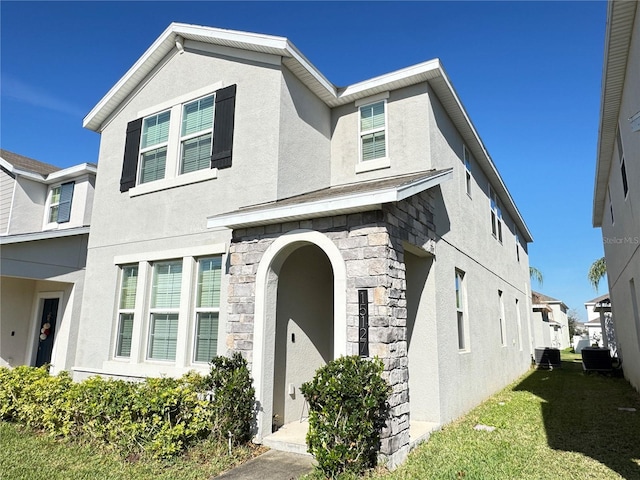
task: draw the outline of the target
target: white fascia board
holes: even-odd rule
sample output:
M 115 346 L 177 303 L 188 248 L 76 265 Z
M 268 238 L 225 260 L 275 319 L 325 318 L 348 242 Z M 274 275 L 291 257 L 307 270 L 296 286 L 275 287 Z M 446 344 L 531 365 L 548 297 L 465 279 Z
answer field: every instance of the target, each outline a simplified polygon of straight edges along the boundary
M 5 236 L 0 236 L 0 245 L 22 243 L 32 241 L 44 240 L 58 238 L 88 234 L 90 229 L 89 225 L 84 227 L 81 227 L 66 229 L 37 232 L 22 234 L 17 234 Z
M 442 70 L 440 60 L 436 58 L 431 60 L 414 65 L 360 82 L 347 86 L 340 94 L 338 98 L 346 102 L 350 101 L 351 97 L 362 94 L 368 91 L 375 91 L 388 85 L 396 81 L 404 80 L 413 76 L 418 76 L 430 71 Z
M 207 228 L 211 229 L 234 228 L 241 228 L 246 226 L 263 224 L 283 219 L 290 221 L 297 218 L 301 219 L 315 217 L 319 214 L 328 215 L 339 212 L 358 211 L 381 208 L 382 204 L 399 201 L 433 187 L 452 177 L 452 168 L 440 174 L 411 184 L 407 186 L 388 188 L 372 192 L 365 192 L 294 205 L 279 206 L 244 213 L 240 212 L 207 218 Z
M 291 42 L 287 41 L 287 53 L 309 72 L 309 73 L 318 83 L 322 85 L 333 98 L 337 98 L 337 88 L 309 61 L 304 56 Z
M 173 22 L 168 28 L 177 34 L 186 37 L 193 36 L 208 37 L 212 39 L 218 39 L 230 42 L 247 44 L 247 46 L 255 46 L 263 48 L 279 50 L 282 51 L 286 49 L 288 41 L 286 37 L 282 37 L 256 33 L 225 29 Z
M 0 166 L 1 166 L 14 175 L 24 177 L 43 183 L 45 182 L 45 178 L 43 175 L 33 172 L 17 168 L 13 165 L 7 161 L 0 157 Z
M 78 177 L 84 174 L 97 174 L 97 168 L 94 164 L 84 163 L 54 172 L 48 175 L 46 179 L 46 183 L 49 184 L 55 183 L 69 178 Z

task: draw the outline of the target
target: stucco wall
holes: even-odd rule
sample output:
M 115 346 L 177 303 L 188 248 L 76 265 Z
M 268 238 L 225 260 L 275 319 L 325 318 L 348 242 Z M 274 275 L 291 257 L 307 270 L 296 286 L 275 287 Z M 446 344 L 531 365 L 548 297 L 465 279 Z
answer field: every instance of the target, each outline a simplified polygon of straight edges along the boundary
M 44 207 L 46 200 L 47 190 L 47 186 L 41 183 L 33 181 L 23 177 L 17 177 L 18 184 L 14 196 L 12 213 L 9 228 L 9 234 L 27 233 L 41 231 L 44 219 Z
M 14 192 L 15 180 L 4 168 L 0 168 L 0 235 L 6 234 L 7 232 L 12 204 L 13 192 Z
M 640 110 L 640 95 L 638 91 L 640 80 L 640 7 L 636 5 L 635 21 L 628 58 L 624 86 L 618 119 L 625 161 L 626 171 L 629 188 L 628 195 L 624 196 L 620 167 L 618 147 L 615 143 L 608 182 L 614 214 L 614 223 L 610 217 L 608 198 L 605 205 L 602 221 L 602 231 L 613 317 L 620 350 L 624 360 L 624 370 L 626 378 L 640 391 L 640 312 L 634 308 L 632 290 L 635 289 L 635 298 L 640 301 L 640 132 L 631 132 L 631 125 L 628 119 Z
M 35 289 L 35 281 L 26 279 L 12 278 L 1 276 L 0 281 L 0 365 L 6 365 L 15 366 L 29 363 L 27 356 L 30 329 L 33 316 L 33 297 Z

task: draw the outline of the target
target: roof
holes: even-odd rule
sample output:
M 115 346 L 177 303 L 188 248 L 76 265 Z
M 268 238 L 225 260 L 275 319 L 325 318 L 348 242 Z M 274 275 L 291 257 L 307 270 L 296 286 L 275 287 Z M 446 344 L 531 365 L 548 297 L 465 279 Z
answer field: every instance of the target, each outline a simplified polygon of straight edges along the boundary
M 46 184 L 50 184 L 60 182 L 74 178 L 84 174 L 91 174 L 95 175 L 97 172 L 97 165 L 92 163 L 84 163 L 63 169 L 17 154 L 4 150 L 0 150 L 0 166 L 4 168 L 13 175 L 25 177 L 38 182 Z
M 125 100 L 135 92 L 144 79 L 170 54 L 175 54 L 181 49 L 197 42 L 279 56 L 286 67 L 321 100 L 330 107 L 342 105 L 376 94 L 428 81 L 470 150 L 502 201 L 504 208 L 510 215 L 523 235 L 522 240 L 532 243 L 533 237 L 480 138 L 438 58 L 344 87 L 338 87 L 331 83 L 287 38 L 274 36 L 179 23 L 172 23 L 167 28 L 138 60 L 85 117 L 82 126 L 100 133 Z
M 8 163 L 20 170 L 26 171 L 39 174 L 45 176 L 56 171 L 60 170 L 60 168 L 53 165 L 49 164 L 21 155 L 2 149 L 0 149 L 0 157 Z
M 419 173 L 400 175 L 377 180 L 334 186 L 268 203 L 244 207 L 236 211 L 208 218 L 207 228 L 241 228 L 280 222 L 292 221 L 331 215 L 338 215 L 380 209 L 382 204 L 402 200 L 426 190 L 452 178 L 452 169 L 423 171 Z
M 599 303 L 604 301 L 608 301 L 610 296 L 608 292 L 600 296 L 585 302 L 585 305 L 587 305 Z
M 57 238 L 61 238 L 80 235 L 88 235 L 90 227 L 88 226 L 83 226 L 81 227 L 76 227 L 67 229 L 55 230 L 49 230 L 45 231 L 20 234 L 16 234 L 4 236 L 0 236 L 0 245 L 5 245 L 23 243 L 33 241 L 45 240 Z
M 601 227 L 609 175 L 613 154 L 621 102 L 634 23 L 639 2 L 633 1 L 610 0 L 608 7 L 601 93 L 601 104 L 594 191 L 592 223 L 594 227 Z
M 568 308 L 566 304 L 562 301 L 538 292 L 532 291 L 532 302 L 535 304 L 558 304 L 567 308 Z

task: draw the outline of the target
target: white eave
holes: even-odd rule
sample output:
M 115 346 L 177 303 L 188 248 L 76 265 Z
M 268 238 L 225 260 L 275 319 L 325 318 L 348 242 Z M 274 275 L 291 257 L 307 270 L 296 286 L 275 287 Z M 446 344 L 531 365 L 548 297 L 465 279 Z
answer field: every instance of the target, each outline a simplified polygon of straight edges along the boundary
M 601 105 L 593 204 L 593 210 L 592 223 L 594 227 L 601 227 L 608 179 L 612 161 L 621 101 L 627 67 L 628 55 L 638 3 L 637 1 L 623 1 L 615 0 L 609 2 L 608 7 L 601 92 Z
M 4 236 L 0 236 L 0 245 L 5 245 L 52 239 L 89 234 L 90 226 L 84 226 L 82 227 L 78 227 L 66 229 L 44 231 Z
M 341 215 L 365 211 L 380 209 L 383 204 L 400 201 L 436 186 L 453 177 L 452 169 L 448 169 L 435 175 L 399 186 L 366 191 L 345 195 L 341 195 L 316 201 L 305 202 L 294 204 L 268 206 L 244 212 L 238 211 L 207 218 L 207 228 L 213 229 L 242 228 L 301 220 L 323 216 Z
M 342 88 L 336 87 L 312 64 L 302 54 L 287 38 L 178 23 L 172 23 L 128 71 L 84 118 L 83 126 L 97 132 L 101 131 L 105 123 L 117 109 L 135 90 L 161 61 L 172 51 L 177 52 L 176 43 L 177 38 L 227 47 L 280 56 L 284 65 L 292 72 L 319 98 L 330 107 L 347 104 L 362 98 L 428 81 L 474 156 L 493 185 L 505 208 L 514 220 L 525 242 L 533 242 L 533 237 L 522 217 L 452 85 L 438 58 L 389 73 Z
M 0 166 L 1 166 L 14 175 L 24 177 L 45 184 L 51 184 L 78 177 L 84 174 L 91 174 L 95 175 L 97 172 L 97 168 L 95 164 L 85 163 L 77 165 L 64 169 L 58 170 L 47 175 L 17 168 L 13 165 L 0 157 Z

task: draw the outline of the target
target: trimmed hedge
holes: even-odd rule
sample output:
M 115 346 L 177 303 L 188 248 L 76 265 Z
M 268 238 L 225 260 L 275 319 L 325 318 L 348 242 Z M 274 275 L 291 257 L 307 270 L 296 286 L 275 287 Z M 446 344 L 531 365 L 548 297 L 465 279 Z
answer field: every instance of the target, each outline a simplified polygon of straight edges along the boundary
M 380 431 L 385 424 L 389 409 L 387 401 L 392 389 L 381 376 L 383 365 L 380 359 L 365 359 L 355 356 L 348 356 L 334 360 L 318 370 L 313 380 L 302 385 L 301 391 L 309 405 L 309 430 L 307 436 L 307 443 L 309 450 L 318 462 L 318 467 L 326 477 L 333 479 L 344 473 L 360 474 L 376 465 L 380 441 Z
M 74 383 L 66 371 L 54 376 L 49 375 L 46 367 L 37 368 L 22 366 L 14 369 L 0 368 L 0 419 L 18 422 L 35 429 L 43 430 L 55 436 L 79 436 L 111 445 L 124 455 L 146 451 L 156 457 L 167 458 L 178 454 L 198 440 L 211 436 L 221 440 L 227 438 L 229 430 L 223 431 L 216 427 L 218 419 L 228 417 L 228 412 L 243 409 L 253 415 L 255 399 L 245 360 L 234 358 L 217 357 L 213 359 L 211 372 L 207 377 L 191 372 L 178 379 L 168 378 L 149 378 L 139 383 L 95 377 Z M 239 444 L 251 438 L 251 422 L 235 422 L 231 427 L 234 440 Z M 213 389 L 213 400 L 209 401 L 204 393 Z

